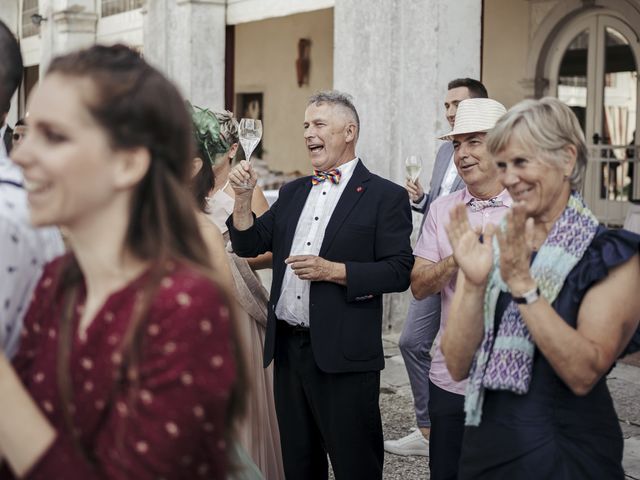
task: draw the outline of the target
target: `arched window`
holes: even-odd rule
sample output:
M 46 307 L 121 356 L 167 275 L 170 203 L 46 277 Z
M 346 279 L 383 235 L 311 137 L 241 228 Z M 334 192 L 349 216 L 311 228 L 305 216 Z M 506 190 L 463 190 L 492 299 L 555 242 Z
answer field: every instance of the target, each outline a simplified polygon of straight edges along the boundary
M 640 125 L 638 67 L 640 56 L 640 43 L 637 30 L 616 12 L 594 9 L 585 12 L 565 24 L 556 36 L 549 51 L 546 66 L 546 76 L 549 80 L 548 94 L 556 96 L 570 106 L 577 116 L 584 131 L 589 148 L 589 161 L 584 191 L 587 202 L 601 221 L 610 225 L 621 225 L 624 220 L 629 200 L 638 200 L 640 195 L 640 178 L 638 158 L 639 145 L 635 129 Z

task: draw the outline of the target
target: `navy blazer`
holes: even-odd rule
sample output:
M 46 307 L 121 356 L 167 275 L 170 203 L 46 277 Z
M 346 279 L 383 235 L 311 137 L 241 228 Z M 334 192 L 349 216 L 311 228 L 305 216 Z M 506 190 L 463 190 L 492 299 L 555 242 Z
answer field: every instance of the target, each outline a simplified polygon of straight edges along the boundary
M 410 285 L 410 274 L 414 261 L 410 241 L 412 227 L 408 195 L 405 189 L 370 172 L 359 160 L 351 178 L 342 194 L 327 226 L 319 256 L 330 261 L 346 263 L 347 286 L 329 282 L 311 282 L 309 305 L 311 342 L 316 363 L 320 369 L 328 373 L 368 371 L 376 371 L 384 368 L 382 341 L 382 293 L 405 291 Z M 278 200 L 248 230 L 239 231 L 234 228 L 232 215 L 227 221 L 233 248 L 236 254 L 245 257 L 254 257 L 268 251 L 273 251 L 273 274 L 264 351 L 264 366 L 269 366 L 277 347 L 275 307 L 280 296 L 286 265 L 283 261 L 289 256 L 297 224 L 312 185 L 308 176 L 290 182 L 281 188 Z

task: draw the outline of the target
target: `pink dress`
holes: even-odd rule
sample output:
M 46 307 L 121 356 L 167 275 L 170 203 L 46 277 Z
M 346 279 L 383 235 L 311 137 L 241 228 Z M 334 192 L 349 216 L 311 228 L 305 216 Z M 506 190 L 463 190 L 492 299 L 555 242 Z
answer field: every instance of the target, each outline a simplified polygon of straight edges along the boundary
M 247 356 L 247 365 L 249 372 L 250 391 L 248 399 L 246 420 L 240 427 L 240 440 L 252 459 L 262 472 L 266 480 L 285 480 L 280 445 L 280 438 L 277 420 L 273 387 L 273 364 L 263 369 L 263 350 L 267 319 L 267 307 L 269 295 L 257 276 L 245 259 L 229 252 L 230 267 L 234 280 L 236 298 L 244 315 L 241 319 L 240 329 Z M 225 192 L 224 187 L 209 198 L 209 217 L 220 229 L 228 243 L 229 235 L 225 222 L 233 210 L 234 199 Z
M 89 327 L 84 338 L 74 335 L 70 358 L 73 398 L 71 409 L 73 428 L 85 451 L 91 453 L 91 464 L 80 454 L 64 420 L 57 380 L 58 321 L 61 316 L 62 298 L 57 294 L 56 273 L 68 256 L 48 264 L 37 287 L 26 318 L 20 350 L 14 362 L 17 373 L 58 434 L 57 439 L 25 478 L 79 480 L 104 479 L 225 479 L 227 467 L 227 447 L 223 433 L 230 391 L 235 379 L 235 365 L 230 338 L 229 313 L 213 283 L 191 268 L 178 264 L 164 278 L 151 306 L 147 319 L 139 368 L 139 385 L 134 391 L 126 381 L 115 386 L 114 376 L 122 360 L 119 350 L 136 298 L 150 276 L 147 272 L 109 297 Z M 81 288 L 74 321 L 76 326 L 84 300 L 84 292 Z M 0 478 L 13 478 L 6 466 Z

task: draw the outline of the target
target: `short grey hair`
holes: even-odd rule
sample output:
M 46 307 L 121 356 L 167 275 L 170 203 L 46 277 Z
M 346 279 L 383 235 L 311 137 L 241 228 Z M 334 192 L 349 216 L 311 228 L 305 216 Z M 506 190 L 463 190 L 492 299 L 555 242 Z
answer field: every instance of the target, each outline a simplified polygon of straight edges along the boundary
M 518 140 L 523 147 L 540 156 L 543 161 L 560 167 L 567 158 L 565 147 L 572 144 L 576 149 L 577 153 L 576 163 L 569 179 L 573 190 L 580 190 L 583 182 L 587 164 L 587 149 L 584 135 L 577 118 L 571 109 L 563 102 L 553 97 L 546 97 L 539 100 L 523 100 L 510 109 L 497 123 L 487 136 L 486 143 L 488 152 L 493 155 L 503 151 L 512 140 Z
M 360 128 L 360 123 L 359 116 L 353 102 L 353 97 L 349 94 L 336 90 L 331 90 L 329 91 L 320 91 L 310 96 L 307 105 L 327 103 L 333 105 L 339 105 L 349 110 L 356 124 L 358 132 L 357 133 L 359 136 Z
M 232 112 L 226 110 L 219 112 L 213 112 L 219 122 L 220 130 L 220 134 L 226 142 L 230 145 L 234 144 L 239 142 L 239 135 L 238 122 L 234 117 Z

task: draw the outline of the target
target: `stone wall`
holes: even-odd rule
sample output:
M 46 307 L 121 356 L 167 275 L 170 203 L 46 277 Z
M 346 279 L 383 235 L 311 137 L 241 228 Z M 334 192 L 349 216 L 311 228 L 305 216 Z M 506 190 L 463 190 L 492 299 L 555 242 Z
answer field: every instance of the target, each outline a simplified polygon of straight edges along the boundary
M 371 170 L 400 184 L 404 183 L 404 157 L 411 154 L 422 155 L 424 164 L 421 177 L 423 185 L 428 183 L 439 142 L 435 138 L 448 129 L 442 106 L 447 84 L 452 78 L 468 76 L 478 78 L 480 73 L 481 33 L 481 2 L 474 0 L 432 0 L 428 1 L 408 0 L 335 0 L 334 87 L 352 93 L 361 117 L 362 129 L 357 151 Z M 399 329 L 406 316 L 409 293 L 388 295 L 385 308 L 385 329 Z M 415 229 L 421 225 L 417 217 L 414 222 Z
M 147 2 L 143 24 L 145 57 L 177 83 L 186 99 L 195 104 L 221 110 L 224 106 L 225 38 L 225 0 L 210 0 L 206 2 L 195 0 L 154 0 Z

